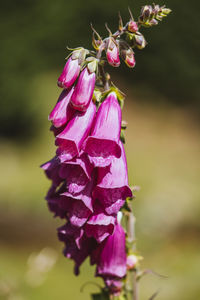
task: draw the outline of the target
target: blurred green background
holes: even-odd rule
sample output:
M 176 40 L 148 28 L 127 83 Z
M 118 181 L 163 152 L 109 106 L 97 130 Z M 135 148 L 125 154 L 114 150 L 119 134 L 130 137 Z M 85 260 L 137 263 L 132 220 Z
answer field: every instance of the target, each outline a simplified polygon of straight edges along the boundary
M 83 266 L 79 278 L 72 275 L 73 263 L 62 256 L 62 244 L 57 241 L 56 230 L 60 223 L 49 212 L 43 199 L 49 183 L 38 166 L 52 157 L 55 151 L 53 135 L 48 131 L 50 125 L 47 120 L 47 116 L 55 103 L 60 92 L 56 85 L 57 78 L 62 70 L 67 53 L 65 47 L 90 46 L 91 36 L 90 21 L 102 36 L 106 36 L 105 21 L 114 32 L 118 22 L 117 14 L 119 9 L 125 22 L 129 18 L 127 7 L 132 9 L 134 16 L 138 15 L 141 5 L 152 3 L 141 0 L 127 1 L 113 0 L 107 1 L 25 0 L 15 1 L 1 2 L 0 19 L 1 46 L 0 51 L 0 91 L 1 107 L 0 130 L 0 163 L 2 172 L 0 187 L 0 299 L 16 300 L 43 299 L 89 299 L 90 292 L 99 290 L 93 285 L 88 285 L 81 294 L 80 288 L 86 281 L 102 282 L 93 278 L 94 270 L 87 261 Z M 172 14 L 157 26 L 143 31 L 149 45 L 142 51 L 136 51 L 136 69 L 130 70 L 123 66 L 119 69 L 110 70 L 117 86 L 127 94 L 123 116 L 128 122 L 126 146 L 129 169 L 129 180 L 131 185 L 135 184 L 142 187 L 134 203 L 137 226 L 138 248 L 145 259 L 141 265 L 169 277 L 165 280 L 150 274 L 141 280 L 141 300 L 148 299 L 155 291 L 159 290 L 158 300 L 195 300 L 200 299 L 199 272 L 200 266 L 200 191 L 199 187 L 200 177 L 199 157 L 200 153 L 200 134 L 199 69 L 199 40 L 198 13 L 200 6 L 199 2 L 182 0 L 156 1 L 160 5 L 165 4 L 173 10 Z

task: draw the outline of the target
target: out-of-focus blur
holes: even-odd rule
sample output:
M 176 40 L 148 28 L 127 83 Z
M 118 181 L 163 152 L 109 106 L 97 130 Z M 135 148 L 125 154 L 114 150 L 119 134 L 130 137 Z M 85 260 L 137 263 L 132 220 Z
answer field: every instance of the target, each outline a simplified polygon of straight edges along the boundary
M 101 284 L 101 280 L 93 279 L 94 270 L 87 261 L 83 266 L 79 278 L 73 275 L 73 263 L 62 256 L 62 246 L 56 237 L 56 229 L 60 224 L 48 210 L 44 199 L 49 183 L 38 165 L 53 157 L 55 150 L 47 116 L 57 100 L 60 90 L 55 83 L 64 65 L 64 59 L 67 55 L 66 46 L 73 47 L 82 46 L 91 48 L 91 35 L 90 22 L 103 37 L 107 34 L 104 24 L 106 21 L 113 32 L 118 25 L 118 10 L 126 22 L 129 17 L 127 6 L 131 8 L 133 15 L 137 17 L 141 6 L 149 3 L 143 0 L 127 1 L 114 0 L 106 1 L 26 0 L 1 2 L 0 19 L 1 44 L 0 49 L 0 97 L 1 101 L 0 124 L 0 163 L 1 167 L 0 192 L 0 299 L 18 300 L 63 299 L 89 299 L 90 292 L 99 290 L 96 286 L 91 284 L 86 285 L 81 293 L 79 288 L 87 281 Z M 200 73 L 198 64 L 199 52 L 199 37 L 198 14 L 200 4 L 195 1 L 166 0 L 157 2 L 172 9 L 172 13 L 157 26 L 142 30 L 149 44 L 144 50 L 135 52 L 136 66 L 133 70 L 123 66 L 119 69 L 109 70 L 116 85 L 127 94 L 123 117 L 129 123 L 126 135 L 126 147 L 129 170 L 129 181 L 131 185 L 137 185 L 141 187 L 134 202 L 135 213 L 137 220 L 137 247 L 144 259 L 141 266 L 168 277 L 164 278 L 150 274 L 141 279 L 140 300 L 148 299 L 154 292 L 159 291 L 158 299 L 167 300 L 196 300 L 200 298 L 199 274 L 200 264 L 200 166 L 199 159 L 200 153 L 199 124 L 200 104 L 198 97 Z

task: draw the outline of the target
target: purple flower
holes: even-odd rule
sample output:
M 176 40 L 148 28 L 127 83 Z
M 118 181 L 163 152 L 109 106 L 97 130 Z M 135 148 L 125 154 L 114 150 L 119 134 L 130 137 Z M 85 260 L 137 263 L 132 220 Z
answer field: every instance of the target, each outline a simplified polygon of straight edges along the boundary
M 54 217 L 66 218 L 67 214 L 67 210 L 64 209 L 60 207 L 60 202 L 63 197 L 63 196 L 59 195 L 64 191 L 64 185 L 60 187 L 61 188 L 57 190 L 57 187 L 54 185 L 52 185 L 49 190 L 45 198 L 47 201 L 48 207 L 50 211 L 54 213 Z
M 64 210 L 68 211 L 68 217 L 72 225 L 80 227 L 84 225 L 92 213 L 93 212 L 92 193 L 93 185 L 93 181 L 90 181 L 86 186 L 84 190 L 83 190 L 79 193 L 75 195 L 72 195 L 68 192 L 66 192 L 62 193 L 62 198 L 60 204 L 60 208 Z
M 78 77 L 80 71 L 80 67 L 78 59 L 72 59 L 72 57 L 70 57 L 67 61 L 64 68 L 62 73 L 58 79 L 58 86 L 63 88 L 67 88 L 71 87 Z
M 50 130 L 51 131 L 52 131 L 55 137 L 59 134 L 65 129 L 66 125 L 66 124 L 62 126 L 58 128 L 57 128 L 53 125 L 51 125 Z
M 97 113 L 97 117 L 90 135 L 84 144 L 84 149 L 86 153 L 88 153 L 90 159 L 94 164 L 95 166 L 99 166 L 103 167 L 104 166 L 109 165 L 113 157 L 117 157 L 119 158 L 121 154 L 121 150 L 119 144 L 120 133 L 121 127 L 121 109 L 118 102 L 116 95 L 113 91 L 107 97 L 100 107 Z
M 78 155 L 81 149 L 82 144 L 89 134 L 96 114 L 96 107 L 93 102 L 90 102 L 90 104 L 86 112 L 82 114 L 78 113 L 75 114 L 73 118 L 69 121 L 66 127 L 60 134 L 56 136 L 56 145 L 59 146 L 58 151 L 57 149 L 57 154 L 61 160 L 61 161 L 70 160 Z
M 58 99 L 57 103 L 52 111 L 49 116 L 49 121 L 52 121 L 53 125 L 57 128 L 58 128 L 66 124 L 72 117 L 75 112 L 75 111 L 71 106 L 69 103 L 70 103 L 70 101 L 74 88 L 72 88 L 68 91 L 69 90 L 63 90 Z
M 108 40 L 108 44 L 106 52 L 106 55 L 108 63 L 114 67 L 118 67 L 120 65 L 119 50 L 118 44 L 116 42 L 111 36 Z
M 111 279 L 123 278 L 126 274 L 126 259 L 125 238 L 125 234 L 124 230 L 120 224 L 116 224 L 115 229 L 112 235 L 111 235 L 102 243 L 99 246 L 93 253 L 91 256 L 92 260 L 93 263 L 97 263 L 96 275 L 102 277 L 103 277 L 104 280 Z
M 125 151 L 123 145 L 120 140 L 119 144 L 121 148 L 121 158 L 114 158 L 111 163 L 110 170 L 107 174 L 103 177 L 101 173 L 105 174 L 105 169 L 104 171 L 102 167 L 98 169 L 98 174 L 97 185 L 94 190 L 93 195 L 94 198 L 98 199 L 104 208 L 107 214 L 113 214 L 117 213 L 124 203 L 126 198 L 132 196 L 132 193 L 128 185 L 128 181 L 127 164 L 126 160 Z
M 83 238 L 84 233 L 84 229 L 71 225 L 69 222 L 64 225 L 60 227 L 57 229 L 58 233 L 58 237 L 60 241 L 66 242 L 68 240 L 74 240 L 76 244 L 79 249 L 81 248 L 81 242 Z
M 74 91 L 71 98 L 71 103 L 74 108 L 81 111 L 85 111 L 89 105 L 94 91 L 95 83 L 96 76 L 94 72 L 90 73 L 87 67 L 85 67 L 83 71 L 81 73 Z
M 53 184 L 57 186 L 64 180 L 59 176 L 60 162 L 59 158 L 56 155 L 54 158 L 47 162 L 41 165 L 41 167 L 45 172 L 47 177 L 52 180 Z
M 110 216 L 103 214 L 105 213 L 96 212 L 91 216 L 87 222 L 85 229 L 86 235 L 89 237 L 93 237 L 98 241 L 96 242 L 101 243 L 106 238 L 113 233 L 115 224 L 116 223 L 116 219 L 114 216 Z
M 74 194 L 81 192 L 85 187 L 86 185 L 91 179 L 92 166 L 86 154 L 84 152 L 79 158 L 75 158 L 70 161 L 67 161 L 63 163 L 62 164 L 59 171 L 59 176 L 62 178 L 66 179 L 67 183 L 67 188 L 69 193 Z
M 84 235 L 82 230 L 78 231 L 75 230 L 74 227 L 70 229 L 65 226 L 58 228 L 58 235 L 61 241 L 65 242 L 65 248 L 63 252 L 66 257 L 74 260 L 75 262 L 75 266 L 74 271 L 77 276 L 79 273 L 79 267 L 90 254 L 95 245 L 95 244 L 94 240 L 90 239 L 89 239 Z

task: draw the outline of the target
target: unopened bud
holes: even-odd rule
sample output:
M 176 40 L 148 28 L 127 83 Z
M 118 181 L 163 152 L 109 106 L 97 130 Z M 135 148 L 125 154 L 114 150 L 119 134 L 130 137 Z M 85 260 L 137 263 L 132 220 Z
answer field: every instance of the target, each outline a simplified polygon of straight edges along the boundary
M 161 9 L 159 5 L 155 5 L 153 10 L 155 15 L 157 15 L 160 11 L 161 13 Z
M 142 20 L 144 21 L 148 20 L 151 16 L 153 12 L 153 9 L 151 5 L 144 5 L 146 6 L 142 7 L 141 14 Z
M 132 254 L 130 255 L 129 256 L 128 254 L 126 263 L 127 267 L 127 270 L 131 270 L 134 269 L 138 262 L 138 257 L 136 255 Z
M 133 33 L 138 31 L 138 26 L 136 22 L 132 20 L 131 19 L 128 23 L 128 31 L 132 32 Z
M 98 61 L 97 59 L 93 57 L 88 57 L 90 58 L 86 58 L 88 59 L 86 60 L 90 62 L 87 64 L 87 67 L 90 73 L 95 73 L 98 65 Z
M 111 37 L 109 37 L 107 45 L 106 55 L 107 57 L 108 63 L 114 67 L 118 67 L 120 65 L 119 52 L 119 48 L 117 42 Z
M 148 24 L 151 26 L 159 24 L 157 23 L 159 22 L 155 19 L 151 19 L 153 20 L 150 20 Z
M 162 8 L 162 13 L 165 15 L 169 15 L 167 14 L 171 13 L 171 9 L 166 8 Z
M 126 49 L 121 50 L 121 54 L 125 62 L 128 67 L 132 68 L 134 67 L 136 62 L 135 61 L 134 53 L 132 49 L 130 48 Z
M 144 37 L 141 33 L 137 32 L 137 34 L 135 36 L 135 43 L 138 49 L 142 49 L 146 47 L 145 46 L 147 45 L 147 43 Z

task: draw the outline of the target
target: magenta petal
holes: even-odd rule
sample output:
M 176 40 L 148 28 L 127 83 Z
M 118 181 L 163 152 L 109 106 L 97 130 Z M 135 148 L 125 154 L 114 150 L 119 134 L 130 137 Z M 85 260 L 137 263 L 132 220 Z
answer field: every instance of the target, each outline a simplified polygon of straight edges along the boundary
M 67 61 L 64 68 L 62 73 L 58 79 L 58 86 L 63 88 L 67 88 L 71 87 L 77 78 L 79 74 L 80 70 L 80 66 L 78 62 L 78 59 L 74 59 L 74 60 L 70 57 Z
M 94 198 L 97 198 L 103 206 L 105 210 L 108 214 L 113 214 L 117 213 L 119 209 L 123 206 L 125 199 L 132 196 L 132 193 L 128 185 L 128 180 L 127 165 L 125 153 L 124 148 L 121 142 L 119 144 L 121 148 L 121 158 L 114 158 L 112 162 L 110 167 L 110 171 L 103 177 L 101 173 L 106 174 L 102 167 L 98 169 L 98 176 L 97 185 L 93 193 Z
M 57 103 L 54 108 L 50 114 L 48 119 L 52 122 L 55 127 L 58 128 L 64 125 L 71 119 L 75 112 L 75 110 L 71 107 L 70 102 L 71 96 L 73 92 L 74 88 L 70 88 L 72 89 L 68 91 L 67 90 L 63 90 L 62 93 L 61 93 Z
M 121 150 L 119 145 L 119 141 L 121 128 L 121 109 L 118 102 L 116 95 L 113 91 L 108 96 L 104 102 L 101 105 L 97 113 L 97 116 L 90 136 L 89 136 L 84 144 L 84 149 L 86 153 L 88 153 L 90 160 L 93 161 L 94 165 L 102 167 L 110 164 L 111 160 L 115 157 L 119 158 L 121 154 Z
M 54 213 L 54 217 L 56 217 L 65 218 L 67 215 L 67 210 L 60 207 L 60 202 L 63 197 L 59 194 L 64 191 L 64 184 L 57 192 L 57 189 L 55 185 L 52 185 L 48 192 L 46 197 L 44 198 L 47 200 L 48 206 L 50 211 Z
M 95 85 L 95 81 L 96 77 L 94 72 L 92 73 L 89 72 L 87 67 L 85 67 L 85 68 L 81 73 L 74 91 L 71 98 L 71 103 L 74 108 L 81 111 L 85 111 L 89 105 L 90 101 L 91 101 L 94 90 Z
M 121 225 L 117 224 L 115 227 L 114 233 L 107 238 L 103 243 L 98 260 L 97 269 L 97 276 L 100 276 L 104 278 L 112 276 L 120 278 L 124 277 L 126 274 L 126 260 L 125 239 L 125 233 Z
M 59 176 L 60 162 L 57 156 L 54 157 L 54 158 L 40 166 L 44 170 L 47 177 L 52 180 L 54 185 L 58 185 L 64 180 Z
M 75 262 L 75 266 L 74 271 L 75 275 L 78 275 L 79 273 L 79 267 L 90 254 L 92 249 L 94 246 L 94 241 L 90 240 L 92 239 L 86 239 L 88 238 L 84 237 L 82 239 L 80 250 L 77 246 L 74 240 L 70 240 L 65 243 L 66 246 L 63 252 L 66 257 L 74 260 Z
M 82 242 L 83 238 L 84 230 L 75 226 L 71 225 L 70 223 L 66 223 L 65 225 L 60 227 L 57 229 L 58 233 L 59 240 L 65 242 L 72 240 L 74 240 L 78 248 L 80 249 L 81 247 Z
M 59 173 L 60 177 L 66 179 L 67 181 L 67 186 L 69 193 L 74 194 L 81 192 L 85 187 L 88 182 L 91 178 L 92 166 L 87 157 L 85 154 L 81 154 L 80 158 L 74 158 L 73 160 L 66 162 L 62 164 Z
M 69 210 L 68 211 L 69 219 L 72 225 L 80 227 L 84 225 L 93 211 L 92 199 L 91 195 L 93 187 L 93 183 L 91 180 L 86 186 L 84 190 L 80 193 L 72 196 L 70 193 L 66 192 L 65 191 L 62 195 L 64 196 L 61 203 L 61 208 L 66 209 L 66 203 L 68 208 L 68 203 L 71 202 L 71 206 Z
M 78 155 L 82 145 L 85 139 L 86 139 L 90 132 L 92 124 L 96 114 L 96 107 L 93 102 L 90 102 L 90 104 L 87 110 L 84 114 L 76 113 L 76 114 L 69 122 L 66 127 L 56 138 L 56 145 L 59 146 L 57 153 L 58 154 L 61 161 L 70 160 L 74 157 Z
M 100 213 L 98 214 L 92 215 L 87 222 L 85 229 L 86 235 L 89 237 L 93 237 L 98 241 L 96 242 L 101 243 L 106 238 L 113 233 L 115 223 L 116 219 L 115 217 L 106 215 L 104 213 Z

